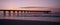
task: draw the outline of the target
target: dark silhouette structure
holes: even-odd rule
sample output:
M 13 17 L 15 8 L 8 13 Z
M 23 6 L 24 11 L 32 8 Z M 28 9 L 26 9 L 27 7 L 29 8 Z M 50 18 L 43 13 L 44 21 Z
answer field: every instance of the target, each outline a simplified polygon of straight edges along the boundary
M 19 11 L 21 13 L 41 13 L 41 12 L 45 14 L 48 14 L 52 11 L 42 11 L 30 10 L 0 10 L 1 11 L 3 11 L 5 17 L 6 15 L 6 11 L 8 11 L 10 17 L 11 15 L 11 11 L 13 11 L 13 15 L 15 15 L 15 11 L 17 11 L 17 15 L 19 15 Z

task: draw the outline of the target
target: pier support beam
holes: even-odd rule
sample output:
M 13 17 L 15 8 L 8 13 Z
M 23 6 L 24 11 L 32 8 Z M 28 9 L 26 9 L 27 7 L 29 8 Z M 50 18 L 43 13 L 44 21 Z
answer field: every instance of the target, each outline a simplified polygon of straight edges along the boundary
M 11 16 L 11 11 L 7 11 L 9 12 L 9 16 Z
M 15 11 L 13 11 L 13 16 L 15 16 Z
M 3 11 L 3 16 L 6 16 L 6 11 Z
M 19 11 L 17 11 L 17 16 L 19 16 Z

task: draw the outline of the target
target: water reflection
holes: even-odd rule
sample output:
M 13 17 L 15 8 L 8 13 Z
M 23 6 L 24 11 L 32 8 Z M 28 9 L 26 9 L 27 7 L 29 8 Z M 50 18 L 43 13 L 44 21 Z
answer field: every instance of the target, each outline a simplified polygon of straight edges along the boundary
M 6 11 L 2 12 L 4 11 L 0 11 L 0 16 L 5 16 L 3 17 L 7 16 L 10 17 L 8 16 L 20 17 L 60 17 L 60 14 L 54 14 L 46 12 L 38 12 L 32 11 L 34 12 L 30 11 Z
M 60 14 L 43 14 L 35 13 L 37 14 L 31 13 L 19 13 L 19 15 L 16 14 L 18 13 L 13 14 L 12 12 L 11 15 L 8 14 L 10 13 L 6 13 L 5 15 L 8 16 L 12 16 L 21 17 L 60 17 Z M 3 13 L 0 13 L 0 16 L 4 16 L 4 14 Z

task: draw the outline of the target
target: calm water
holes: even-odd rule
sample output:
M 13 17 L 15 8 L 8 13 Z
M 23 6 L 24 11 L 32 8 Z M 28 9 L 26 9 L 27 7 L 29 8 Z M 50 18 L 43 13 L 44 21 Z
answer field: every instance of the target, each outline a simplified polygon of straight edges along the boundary
M 54 22 L 42 21 L 32 21 L 28 20 L 30 21 L 26 20 L 9 20 L 5 19 L 1 20 L 0 18 L 0 25 L 59 25 L 60 23 L 60 22 Z
M 36 21 L 24 20 L 12 20 L 4 19 L 0 19 L 0 25 L 59 25 L 60 23 L 60 22 L 55 22 L 43 21 Z M 15 13 L 16 14 L 11 13 L 11 16 L 22 17 L 60 17 L 60 14 L 43 14 L 35 13 L 37 14 L 33 13 L 27 14 L 29 13 L 25 14 L 20 13 L 19 15 Z M 0 16 L 3 16 L 5 14 L 1 13 L 0 12 Z M 8 12 L 6 15 L 7 16 L 9 16 Z
M 11 16 L 22 17 L 60 17 L 60 14 L 42 14 L 40 13 L 41 14 L 37 13 L 24 13 L 26 14 L 20 13 L 19 16 L 16 12 L 15 14 L 11 13 Z M 0 13 L 0 16 L 4 16 L 4 14 L 2 13 Z M 7 12 L 6 16 L 10 16 Z

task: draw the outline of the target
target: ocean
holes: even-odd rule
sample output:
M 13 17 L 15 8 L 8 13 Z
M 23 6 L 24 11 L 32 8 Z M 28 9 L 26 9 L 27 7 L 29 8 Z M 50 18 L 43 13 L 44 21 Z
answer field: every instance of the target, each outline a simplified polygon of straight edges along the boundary
M 35 13 L 22 13 L 16 14 L 18 13 L 12 13 L 9 15 L 9 13 L 6 13 L 5 16 L 9 16 L 21 17 L 60 17 L 60 14 L 47 14 Z M 0 13 L 1 18 L 3 16 L 5 15 L 2 13 Z

